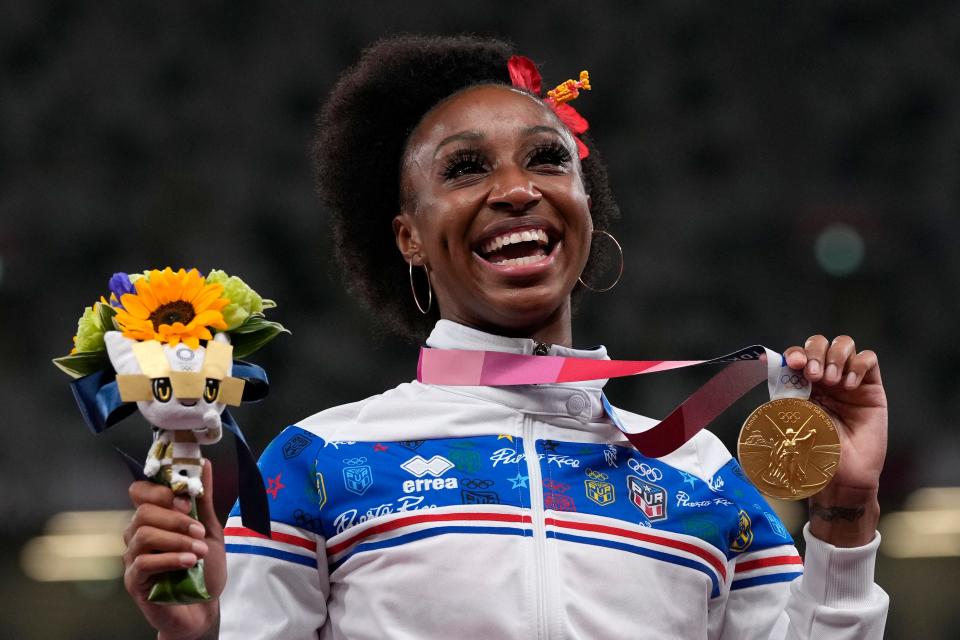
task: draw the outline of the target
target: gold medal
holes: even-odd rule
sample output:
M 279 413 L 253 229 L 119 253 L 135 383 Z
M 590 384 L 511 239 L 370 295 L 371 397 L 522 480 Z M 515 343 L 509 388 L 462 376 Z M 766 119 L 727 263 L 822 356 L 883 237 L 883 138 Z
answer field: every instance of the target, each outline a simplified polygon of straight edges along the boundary
M 819 492 L 832 478 L 838 466 L 840 455 L 840 441 L 835 424 L 823 409 L 810 401 L 797 398 L 782 398 L 765 403 L 752 412 L 743 424 L 738 441 L 738 458 L 746 474 L 761 493 L 774 498 L 796 500 L 807 498 Z

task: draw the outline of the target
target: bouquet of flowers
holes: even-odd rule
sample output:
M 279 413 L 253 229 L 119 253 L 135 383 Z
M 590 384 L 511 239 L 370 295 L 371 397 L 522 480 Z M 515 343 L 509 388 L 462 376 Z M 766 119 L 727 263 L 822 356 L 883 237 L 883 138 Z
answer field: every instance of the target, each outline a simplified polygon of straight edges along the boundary
M 218 442 L 225 426 L 237 437 L 240 470 L 241 504 L 245 520 L 252 511 L 251 527 L 270 535 L 262 480 L 238 427 L 225 409 L 246 400 L 259 400 L 266 394 L 266 377 L 261 368 L 234 359 L 249 355 L 286 330 L 281 324 L 265 319 L 264 311 L 276 306 L 272 300 L 264 299 L 239 278 L 214 269 L 205 278 L 195 269 L 174 271 L 169 268 L 135 274 L 115 273 L 109 281 L 110 294 L 84 310 L 70 354 L 53 360 L 56 365 L 74 378 L 72 387 L 83 417 L 95 432 L 100 432 L 138 409 L 153 427 L 153 441 L 142 469 L 142 476 L 170 487 L 175 494 L 189 496 L 196 519 L 196 497 L 202 494 L 200 445 Z M 210 599 L 204 584 L 202 561 L 195 567 L 162 575 L 148 597 L 154 602 L 185 603 Z

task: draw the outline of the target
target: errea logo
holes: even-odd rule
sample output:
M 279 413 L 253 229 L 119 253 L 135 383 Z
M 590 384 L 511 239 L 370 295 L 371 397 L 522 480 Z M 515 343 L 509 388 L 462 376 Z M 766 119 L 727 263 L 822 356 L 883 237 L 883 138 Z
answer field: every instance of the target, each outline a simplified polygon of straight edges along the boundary
M 428 474 L 435 478 L 441 476 L 447 471 L 455 466 L 451 461 L 444 457 L 439 455 L 435 455 L 428 461 L 418 454 L 399 466 L 418 478 Z
M 417 480 L 405 480 L 402 485 L 402 490 L 406 493 L 459 488 L 458 479 L 454 477 L 444 478 L 439 477 L 455 466 L 451 461 L 441 455 L 435 455 L 428 461 L 418 454 L 400 465 L 402 469 L 417 477 Z M 433 478 L 422 478 L 427 475 Z

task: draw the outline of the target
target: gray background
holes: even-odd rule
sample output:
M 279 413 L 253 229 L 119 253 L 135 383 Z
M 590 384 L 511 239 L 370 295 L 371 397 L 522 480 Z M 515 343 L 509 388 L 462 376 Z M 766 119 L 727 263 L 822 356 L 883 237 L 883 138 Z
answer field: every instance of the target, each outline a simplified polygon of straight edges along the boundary
M 48 361 L 68 351 L 79 312 L 104 292 L 111 272 L 166 266 L 218 267 L 239 275 L 281 305 L 272 315 L 293 330 L 254 357 L 272 374 L 273 392 L 265 402 L 236 412 L 257 452 L 284 425 L 329 406 L 359 399 L 414 377 L 417 345 L 377 333 L 376 324 L 343 292 L 331 255 L 327 220 L 313 195 L 307 151 L 315 109 L 344 67 L 377 36 L 399 32 L 500 34 L 538 62 L 549 86 L 589 68 L 595 90 L 577 103 L 606 157 L 624 218 L 613 228 L 626 252 L 626 274 L 614 292 L 585 296 L 575 323 L 575 341 L 582 346 L 605 342 L 616 358 L 703 358 L 759 342 L 781 349 L 814 333 L 847 333 L 879 352 L 891 406 L 890 450 L 882 482 L 882 508 L 894 511 L 916 487 L 960 485 L 956 318 L 958 285 L 958 169 L 960 165 L 960 13 L 952 2 L 551 3 L 91 2 L 39 0 L 3 3 L 0 24 L 0 394 L 4 417 L 0 431 L 0 603 L 0 638 L 152 637 L 117 582 L 87 584 L 32 582 L 19 569 L 20 548 L 59 510 L 125 508 L 128 477 L 107 443 L 146 450 L 147 430 L 136 418 L 97 439 L 84 429 L 63 376 Z M 957 627 L 957 558 L 899 561 L 880 556 L 877 579 L 893 598 L 888 637 L 948 637 Z M 696 372 L 610 383 L 613 402 L 648 415 L 663 415 L 705 379 Z M 817 238 L 839 222 L 863 239 L 863 260 L 845 275 L 829 273 L 816 259 Z M 232 446 L 214 450 L 221 512 L 232 502 Z M 763 398 L 759 391 L 719 419 L 714 429 L 732 446 L 742 417 Z

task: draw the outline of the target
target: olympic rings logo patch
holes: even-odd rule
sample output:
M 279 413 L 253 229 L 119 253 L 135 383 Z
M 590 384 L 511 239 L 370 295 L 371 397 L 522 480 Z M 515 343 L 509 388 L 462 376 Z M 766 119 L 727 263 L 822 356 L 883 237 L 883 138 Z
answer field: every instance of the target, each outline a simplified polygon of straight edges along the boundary
M 633 471 L 649 481 L 655 482 L 660 480 L 663 478 L 663 474 L 661 470 L 644 462 L 639 462 L 634 459 L 630 459 L 627 464 Z
M 608 479 L 608 475 L 603 473 L 594 471 L 590 469 L 585 470 L 585 474 L 589 479 L 600 481 L 604 481 Z

